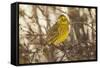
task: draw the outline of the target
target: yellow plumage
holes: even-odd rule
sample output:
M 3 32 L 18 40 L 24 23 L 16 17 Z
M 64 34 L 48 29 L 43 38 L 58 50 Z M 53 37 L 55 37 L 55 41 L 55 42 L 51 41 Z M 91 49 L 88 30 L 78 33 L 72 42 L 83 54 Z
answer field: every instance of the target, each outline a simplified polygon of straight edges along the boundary
M 64 41 L 66 41 L 64 40 L 68 38 L 69 30 L 69 22 L 66 16 L 62 15 L 60 15 L 57 20 L 56 24 L 55 24 L 48 30 L 47 35 L 47 42 L 48 44 L 52 44 L 56 45 Z

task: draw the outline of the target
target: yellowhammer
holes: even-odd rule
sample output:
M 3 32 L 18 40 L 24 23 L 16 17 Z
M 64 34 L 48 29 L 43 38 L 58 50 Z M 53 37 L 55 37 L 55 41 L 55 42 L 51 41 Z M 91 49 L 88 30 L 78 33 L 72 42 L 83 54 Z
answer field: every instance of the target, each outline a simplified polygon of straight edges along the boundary
M 48 44 L 52 44 L 57 45 L 62 42 L 66 40 L 64 39 L 67 39 L 69 34 L 69 23 L 68 18 L 64 15 L 60 15 L 57 20 L 56 24 L 55 24 L 48 30 L 47 35 L 47 42 Z

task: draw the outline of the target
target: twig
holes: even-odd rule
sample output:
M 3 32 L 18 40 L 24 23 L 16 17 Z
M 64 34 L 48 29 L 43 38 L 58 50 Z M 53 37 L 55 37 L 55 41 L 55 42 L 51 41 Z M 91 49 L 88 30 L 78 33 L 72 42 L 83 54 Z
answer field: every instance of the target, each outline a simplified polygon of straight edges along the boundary
M 64 52 L 64 54 L 61 58 L 60 60 L 61 62 L 66 54 Z
M 70 23 L 71 25 L 78 24 L 83 24 L 88 26 L 94 30 L 95 31 L 96 31 L 93 27 L 86 23 Z
M 58 10 L 63 13 L 67 14 L 67 12 L 65 12 L 60 9 L 56 8 Z

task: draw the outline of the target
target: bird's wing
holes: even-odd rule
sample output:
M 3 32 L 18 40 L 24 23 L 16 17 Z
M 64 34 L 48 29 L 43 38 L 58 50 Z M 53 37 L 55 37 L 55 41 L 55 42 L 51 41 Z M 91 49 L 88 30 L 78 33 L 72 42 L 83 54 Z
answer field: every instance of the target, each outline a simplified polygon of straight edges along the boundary
M 47 35 L 47 40 L 49 41 L 57 37 L 58 35 L 58 24 L 55 24 L 48 30 Z

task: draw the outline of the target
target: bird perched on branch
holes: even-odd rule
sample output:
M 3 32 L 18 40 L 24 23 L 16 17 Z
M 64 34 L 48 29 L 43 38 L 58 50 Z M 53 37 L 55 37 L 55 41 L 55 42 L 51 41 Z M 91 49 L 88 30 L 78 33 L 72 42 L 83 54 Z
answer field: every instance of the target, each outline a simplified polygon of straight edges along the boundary
M 50 46 L 50 44 L 56 45 L 60 44 L 60 43 L 65 41 L 66 38 L 67 40 L 69 33 L 70 26 L 69 28 L 69 26 L 70 24 L 67 17 L 64 15 L 60 15 L 57 20 L 57 21 L 47 32 L 47 42 Z

